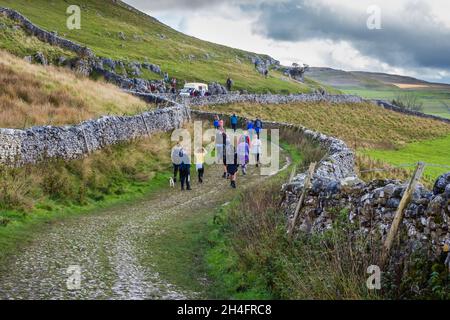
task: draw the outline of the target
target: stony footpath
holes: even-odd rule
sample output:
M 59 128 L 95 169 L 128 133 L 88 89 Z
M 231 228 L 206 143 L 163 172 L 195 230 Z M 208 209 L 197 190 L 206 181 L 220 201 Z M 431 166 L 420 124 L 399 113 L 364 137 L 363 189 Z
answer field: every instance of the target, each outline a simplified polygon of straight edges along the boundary
M 206 293 L 181 286 L 162 276 L 164 272 L 154 258 L 158 250 L 154 243 L 158 241 L 169 241 L 171 226 L 176 226 L 183 221 L 188 221 L 197 215 L 206 215 L 205 221 L 209 220 L 216 209 L 232 200 L 236 195 L 236 190 L 230 188 L 229 181 L 222 178 L 222 166 L 210 166 L 206 171 L 204 184 L 200 185 L 196 181 L 196 173 L 192 172 L 192 191 L 180 192 L 178 183 L 176 189 L 166 188 L 142 200 L 102 210 L 98 212 L 54 222 L 33 237 L 31 244 L 21 248 L 7 263 L 0 266 L 0 299 L 187 299 L 207 298 Z M 258 168 L 250 167 L 247 177 L 238 177 L 238 191 L 258 186 L 270 176 L 261 176 Z M 67 269 L 73 265 L 81 267 L 81 285 L 79 290 L 69 290 Z M 198 288 L 205 288 L 205 274 L 191 280 L 199 282 Z M 167 263 L 180 263 L 172 260 L 171 255 L 163 255 Z M 286 169 L 288 162 L 281 159 L 282 170 Z M 179 247 L 188 245 L 180 242 Z M 192 260 L 185 263 L 197 263 Z

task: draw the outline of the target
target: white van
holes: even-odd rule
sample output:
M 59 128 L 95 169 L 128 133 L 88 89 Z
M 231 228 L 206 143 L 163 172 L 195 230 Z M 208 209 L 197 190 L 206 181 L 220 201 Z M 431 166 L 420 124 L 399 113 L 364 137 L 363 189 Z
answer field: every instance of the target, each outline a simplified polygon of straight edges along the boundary
M 202 92 L 203 89 L 205 93 L 208 92 L 208 85 L 203 83 L 186 83 L 183 89 L 180 91 L 180 95 L 183 96 L 191 96 L 191 93 L 194 91 Z

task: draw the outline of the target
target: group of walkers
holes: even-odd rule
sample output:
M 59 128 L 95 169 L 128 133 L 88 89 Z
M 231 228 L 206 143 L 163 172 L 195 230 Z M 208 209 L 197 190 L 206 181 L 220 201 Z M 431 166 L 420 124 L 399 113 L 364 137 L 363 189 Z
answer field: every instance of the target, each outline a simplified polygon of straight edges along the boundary
M 216 131 L 215 136 L 215 154 L 217 163 L 223 164 L 223 179 L 229 179 L 231 188 L 236 188 L 237 176 L 240 167 L 244 177 L 247 173 L 247 168 L 250 162 L 250 157 L 253 156 L 256 161 L 256 167 L 260 166 L 260 158 L 262 150 L 262 143 L 260 137 L 260 133 L 263 128 L 263 122 L 258 118 L 253 121 L 245 119 L 242 134 L 236 134 L 239 120 L 234 113 L 230 118 L 230 122 L 233 134 L 227 134 L 225 127 L 225 121 L 217 115 L 214 118 L 213 124 Z M 191 190 L 190 176 L 191 170 L 191 162 L 188 153 L 179 142 L 173 149 L 172 155 L 174 170 L 174 175 L 173 179 L 176 184 L 178 175 L 180 176 L 181 190 Z M 208 152 L 202 147 L 194 151 L 195 163 L 198 179 L 198 183 L 202 184 L 205 172 L 205 158 Z

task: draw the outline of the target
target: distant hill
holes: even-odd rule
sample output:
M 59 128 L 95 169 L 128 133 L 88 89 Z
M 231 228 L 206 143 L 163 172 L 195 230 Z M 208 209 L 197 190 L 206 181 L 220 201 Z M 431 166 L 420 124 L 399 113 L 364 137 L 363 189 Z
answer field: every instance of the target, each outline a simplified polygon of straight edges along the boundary
M 163 24 L 156 19 L 129 6 L 121 1 L 109 0 L 81 0 L 74 2 L 81 7 L 81 30 L 68 30 L 66 26 L 67 15 L 66 10 L 71 3 L 64 1 L 30 0 L 0 0 L 0 7 L 7 7 L 18 11 L 39 26 L 47 30 L 56 32 L 61 36 L 73 41 L 91 48 L 97 56 L 123 61 L 144 63 L 149 62 L 160 66 L 163 72 L 168 72 L 170 77 L 176 77 L 181 83 L 185 81 L 218 82 L 224 84 L 228 76 L 233 79 L 237 90 L 241 89 L 256 92 L 290 93 L 311 92 L 322 85 L 307 78 L 304 84 L 296 82 L 286 77 L 280 72 L 276 70 L 277 61 L 266 55 L 253 53 L 216 44 L 185 35 Z M 271 70 L 268 80 L 256 70 L 254 63 L 255 59 L 261 62 Z M 160 75 L 149 72 L 141 77 L 148 80 L 161 79 Z M 6 47 L 0 42 L 0 46 L 9 51 L 15 49 Z
M 313 67 L 305 74 L 310 78 L 321 83 L 328 85 L 340 90 L 345 93 L 352 94 L 356 94 L 366 98 L 392 100 L 397 98 L 402 95 L 409 94 L 416 95 L 420 101 L 424 106 L 424 112 L 445 117 L 450 118 L 450 85 L 447 84 L 433 83 L 421 80 L 411 77 L 381 73 L 377 73 L 356 71 L 346 71 L 329 68 Z

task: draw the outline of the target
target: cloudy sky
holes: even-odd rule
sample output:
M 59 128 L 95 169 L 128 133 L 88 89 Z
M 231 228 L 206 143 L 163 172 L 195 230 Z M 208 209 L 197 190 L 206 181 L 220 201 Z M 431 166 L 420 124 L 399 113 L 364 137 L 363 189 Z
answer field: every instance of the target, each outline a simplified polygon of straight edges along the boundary
M 450 83 L 450 1 L 444 0 L 265 0 L 126 0 L 126 2 L 155 17 L 164 23 L 184 33 L 206 40 L 259 53 L 267 53 L 287 65 L 295 62 L 306 63 L 312 66 L 324 66 L 342 69 L 393 73 L 412 76 L 431 81 Z M 381 28 L 368 28 L 368 24 L 376 27 L 379 20 Z

